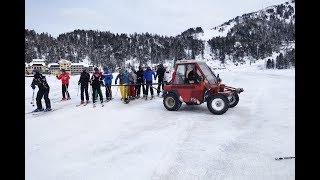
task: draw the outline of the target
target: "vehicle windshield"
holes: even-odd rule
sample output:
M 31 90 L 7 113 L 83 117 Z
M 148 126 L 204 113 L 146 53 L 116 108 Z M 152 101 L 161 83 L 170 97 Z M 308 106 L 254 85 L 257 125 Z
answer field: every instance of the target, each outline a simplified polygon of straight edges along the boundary
M 212 71 L 208 66 L 209 65 L 205 64 L 199 63 L 199 65 L 204 74 L 207 81 L 211 84 L 217 84 L 217 79 L 215 75 Z

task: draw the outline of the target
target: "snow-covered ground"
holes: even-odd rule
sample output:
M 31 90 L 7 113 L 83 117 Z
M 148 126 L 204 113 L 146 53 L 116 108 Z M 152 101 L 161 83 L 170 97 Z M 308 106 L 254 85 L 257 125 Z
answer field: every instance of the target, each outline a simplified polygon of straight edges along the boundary
M 61 82 L 53 76 L 46 76 L 51 89 L 50 96 L 52 107 L 58 109 L 41 116 L 26 114 L 25 121 L 26 129 L 25 140 L 25 178 L 35 180 L 77 180 L 81 179 L 92 180 L 120 179 L 125 180 L 152 180 L 165 179 L 174 180 L 251 179 L 295 179 L 295 159 L 276 161 L 275 157 L 295 156 L 295 69 L 283 70 L 257 70 L 253 67 L 228 69 L 217 71 L 225 84 L 235 87 L 242 87 L 245 91 L 240 94 L 240 102 L 236 107 L 229 109 L 224 115 L 214 115 L 206 108 L 206 103 L 198 106 L 188 106 L 183 104 L 178 111 L 172 112 L 165 109 L 162 103 L 162 98 L 158 97 L 153 100 L 135 100 L 126 105 L 120 102 L 120 92 L 116 87 L 112 87 L 114 99 L 101 107 L 92 108 L 92 103 L 87 106 L 75 107 L 80 101 L 80 91 L 77 97 L 79 76 L 72 76 L 69 90 L 72 99 L 64 102 L 58 102 L 61 98 Z M 30 86 L 32 78 L 25 77 L 25 112 L 35 109 L 31 105 L 32 90 Z

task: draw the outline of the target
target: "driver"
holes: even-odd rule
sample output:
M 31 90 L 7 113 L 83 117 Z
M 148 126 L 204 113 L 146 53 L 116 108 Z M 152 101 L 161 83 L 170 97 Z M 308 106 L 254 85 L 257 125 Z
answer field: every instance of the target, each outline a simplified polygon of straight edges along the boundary
M 188 80 L 187 82 L 190 84 L 197 83 L 199 83 L 201 80 L 201 76 L 199 76 L 197 72 L 196 67 L 194 67 L 192 71 L 189 72 L 187 76 Z

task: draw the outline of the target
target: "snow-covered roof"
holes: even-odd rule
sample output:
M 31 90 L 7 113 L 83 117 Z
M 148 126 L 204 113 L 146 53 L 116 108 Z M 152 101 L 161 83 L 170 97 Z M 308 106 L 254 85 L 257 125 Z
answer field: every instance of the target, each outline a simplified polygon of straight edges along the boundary
M 59 59 L 61 60 L 57 63 L 70 63 L 72 62 L 64 59 Z
M 78 63 L 71 63 L 71 65 L 81 65 L 85 67 L 89 67 L 89 65 L 85 63 L 80 63 L 82 62 Z
M 32 62 L 45 62 L 45 60 L 43 59 L 33 59 Z
M 43 59 L 33 59 L 32 62 L 29 63 L 29 66 L 33 66 L 35 64 L 42 64 L 40 65 L 45 66 L 45 60 Z
M 42 66 L 46 66 L 44 62 L 32 62 L 29 64 L 30 66 L 37 65 L 41 64 Z
M 59 66 L 59 64 L 57 63 L 49 63 L 48 66 L 49 68 L 53 65 Z

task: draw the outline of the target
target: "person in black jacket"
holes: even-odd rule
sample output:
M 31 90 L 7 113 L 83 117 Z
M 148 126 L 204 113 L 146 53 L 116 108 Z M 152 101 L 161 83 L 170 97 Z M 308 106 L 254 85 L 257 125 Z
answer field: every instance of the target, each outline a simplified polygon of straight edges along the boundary
M 90 78 L 90 74 L 86 71 L 86 68 L 84 68 L 82 74 L 81 72 L 80 78 L 78 82 L 78 85 L 80 85 L 81 93 L 81 104 L 85 103 L 84 102 L 84 94 L 85 92 L 86 99 L 86 103 L 90 102 L 89 101 L 88 86 Z
M 140 98 L 141 86 L 142 86 L 143 93 L 143 97 L 145 97 L 145 86 L 143 85 L 144 83 L 144 71 L 142 67 L 143 66 L 139 66 L 139 70 L 137 71 L 136 71 L 133 69 L 132 69 L 134 73 L 135 73 L 137 78 L 136 83 L 137 84 L 135 88 L 136 92 L 135 95 L 136 93 L 136 98 L 138 99 Z
M 94 104 L 98 95 L 99 95 L 101 103 L 103 103 L 103 99 L 102 92 L 100 87 L 102 86 L 100 85 L 104 86 L 103 83 L 102 77 L 101 76 L 98 70 L 95 70 L 94 74 L 92 75 L 90 80 L 90 84 L 92 87 L 92 94 L 93 92 L 92 96 L 93 102 Z
M 47 111 L 51 111 L 51 106 L 49 96 L 49 92 L 50 88 L 46 80 L 45 76 L 41 75 L 39 71 L 40 70 L 34 69 L 33 72 L 34 77 L 32 82 L 31 85 L 31 86 L 33 90 L 35 89 L 35 85 L 37 85 L 39 90 L 38 90 L 36 99 L 37 109 L 36 109 L 32 112 Z M 46 108 L 45 110 L 43 109 L 41 101 L 42 97 L 44 97 Z
M 163 65 L 164 64 L 160 64 L 158 67 L 157 71 L 156 72 L 156 77 L 158 77 L 158 82 L 157 95 L 159 96 L 160 91 L 160 87 L 162 87 L 162 91 L 164 86 L 163 78 L 164 80 L 165 69 Z
M 195 66 L 192 71 L 190 71 L 187 75 L 187 81 L 185 81 L 189 84 L 199 83 L 201 80 L 201 76 L 199 76 L 199 73 L 198 75 L 197 70 Z

